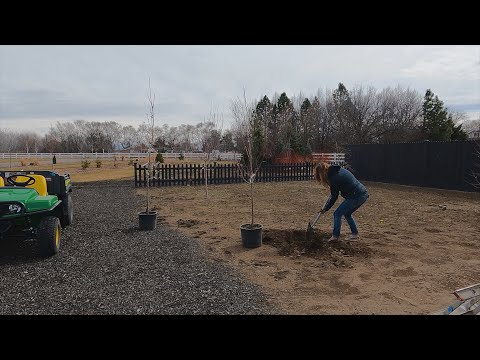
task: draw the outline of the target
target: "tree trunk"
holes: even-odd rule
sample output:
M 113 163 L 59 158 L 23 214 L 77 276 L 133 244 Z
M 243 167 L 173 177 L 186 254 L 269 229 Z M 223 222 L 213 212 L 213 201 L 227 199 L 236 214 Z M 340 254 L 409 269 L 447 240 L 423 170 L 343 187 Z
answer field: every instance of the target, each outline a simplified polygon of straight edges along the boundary
M 148 215 L 149 212 L 150 206 L 150 194 L 149 190 L 150 184 L 150 152 L 148 152 L 148 161 L 147 178 L 147 207 L 146 211 Z
M 251 216 L 252 218 L 251 223 L 253 229 L 254 219 L 254 205 L 253 188 L 253 183 L 252 179 L 250 179 L 251 195 Z
M 208 174 L 207 163 L 204 163 L 204 168 L 205 180 L 205 184 L 206 198 L 208 198 Z

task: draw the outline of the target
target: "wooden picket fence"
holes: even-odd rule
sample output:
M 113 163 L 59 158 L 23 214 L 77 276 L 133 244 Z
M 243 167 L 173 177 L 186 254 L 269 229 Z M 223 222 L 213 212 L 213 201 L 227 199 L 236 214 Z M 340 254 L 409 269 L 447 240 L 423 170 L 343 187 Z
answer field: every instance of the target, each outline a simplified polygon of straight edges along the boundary
M 227 184 L 244 182 L 240 169 L 237 164 L 211 164 L 204 168 L 202 164 L 169 164 L 157 163 L 154 166 L 150 182 L 150 186 L 200 185 L 205 184 L 205 171 L 208 171 L 208 184 Z M 306 162 L 304 163 L 297 163 L 273 165 L 263 165 L 256 174 L 255 182 L 298 181 L 313 180 L 313 169 L 316 163 Z M 134 175 L 135 187 L 142 187 L 147 186 L 147 167 L 140 164 L 134 163 Z

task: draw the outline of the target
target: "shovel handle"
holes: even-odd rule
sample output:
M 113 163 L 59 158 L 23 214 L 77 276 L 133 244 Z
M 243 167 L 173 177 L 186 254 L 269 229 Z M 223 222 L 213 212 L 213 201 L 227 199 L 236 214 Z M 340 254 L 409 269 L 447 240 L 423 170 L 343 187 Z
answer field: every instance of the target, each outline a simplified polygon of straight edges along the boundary
M 316 216 L 314 220 L 313 221 L 309 223 L 310 227 L 312 227 L 313 228 L 317 222 L 320 217 L 322 213 L 320 211 Z

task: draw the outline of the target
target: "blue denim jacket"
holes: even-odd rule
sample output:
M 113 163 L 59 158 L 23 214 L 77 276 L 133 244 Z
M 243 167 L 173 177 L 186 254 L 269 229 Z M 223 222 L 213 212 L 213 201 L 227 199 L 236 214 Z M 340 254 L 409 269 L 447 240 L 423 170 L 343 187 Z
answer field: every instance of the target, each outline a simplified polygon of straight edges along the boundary
M 338 165 L 331 165 L 328 170 L 328 177 L 331 193 L 331 194 L 324 206 L 324 210 L 327 211 L 335 204 L 339 194 L 346 199 L 355 199 L 355 198 L 368 195 L 368 192 L 365 186 L 359 181 L 355 177 L 351 172 L 344 168 L 342 168 Z

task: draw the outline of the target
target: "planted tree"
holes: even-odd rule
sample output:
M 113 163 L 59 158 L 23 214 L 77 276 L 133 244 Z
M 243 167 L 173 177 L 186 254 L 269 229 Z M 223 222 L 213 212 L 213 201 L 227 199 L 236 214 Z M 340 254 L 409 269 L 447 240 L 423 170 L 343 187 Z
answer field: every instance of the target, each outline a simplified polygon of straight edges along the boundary
M 238 145 L 243 148 L 243 153 L 242 160 L 238 163 L 239 171 L 244 181 L 250 185 L 250 195 L 251 217 L 250 223 L 241 225 L 241 232 L 243 245 L 247 247 L 259 247 L 262 243 L 262 225 L 255 222 L 254 209 L 254 184 L 257 173 L 261 166 L 265 141 L 262 132 L 261 124 L 254 118 L 255 104 L 247 101 L 244 90 L 243 99 L 238 98 L 232 102 L 231 110 L 235 122 Z
M 149 81 L 149 91 L 147 95 L 149 106 L 149 111 L 147 114 L 147 120 L 144 127 L 145 131 L 145 141 L 148 147 L 147 151 L 148 159 L 146 173 L 147 171 L 147 204 L 145 212 L 140 212 L 139 215 L 140 228 L 146 230 L 151 230 L 155 228 L 156 224 L 156 219 L 157 211 L 151 211 L 150 202 L 150 184 L 153 173 L 153 168 L 152 153 L 154 152 L 155 134 L 155 113 L 154 109 L 155 105 L 155 94 L 152 94 L 151 86 Z
M 153 174 L 151 155 L 154 150 L 153 148 L 154 144 L 154 138 L 155 116 L 154 110 L 155 102 L 155 93 L 152 97 L 151 85 L 149 80 L 149 91 L 148 95 L 149 108 L 149 112 L 147 115 L 146 128 L 147 126 L 147 142 L 148 148 L 147 152 L 148 156 L 148 160 L 147 179 L 148 177 L 147 186 L 147 205 L 146 212 L 149 213 L 150 209 L 150 190 L 149 192 L 150 185 L 150 181 L 152 177 L 152 172 Z

